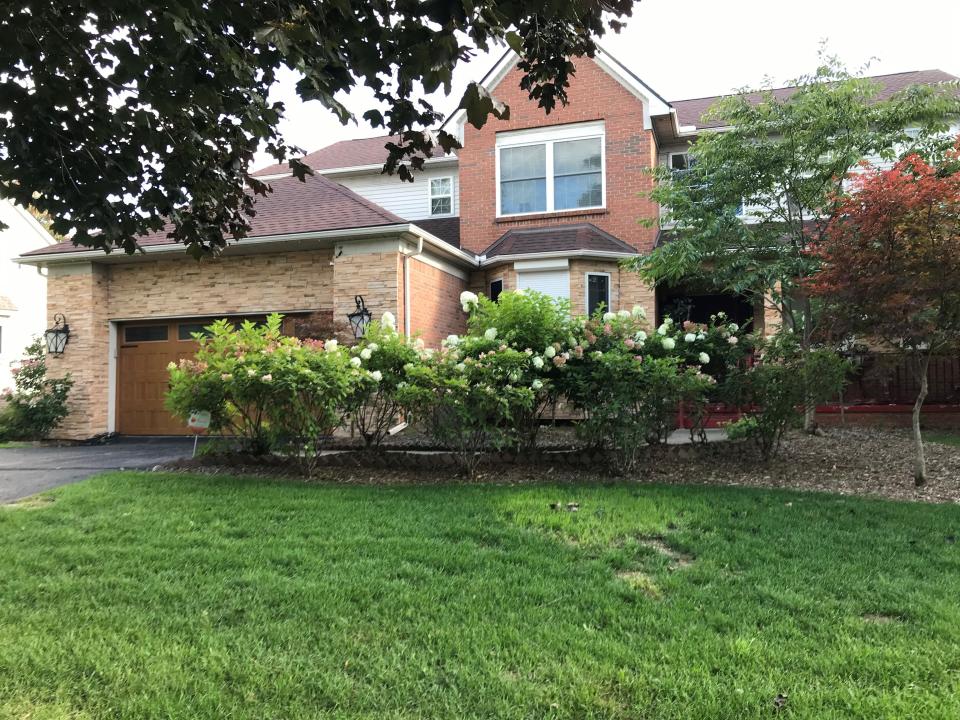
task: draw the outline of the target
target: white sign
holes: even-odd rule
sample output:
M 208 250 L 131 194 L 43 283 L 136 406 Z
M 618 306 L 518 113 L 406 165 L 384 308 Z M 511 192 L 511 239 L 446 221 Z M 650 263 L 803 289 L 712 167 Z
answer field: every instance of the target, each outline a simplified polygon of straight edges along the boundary
M 209 428 L 211 420 L 211 413 L 208 411 L 193 411 L 188 419 L 188 428 L 192 431 L 198 433 L 206 431 Z

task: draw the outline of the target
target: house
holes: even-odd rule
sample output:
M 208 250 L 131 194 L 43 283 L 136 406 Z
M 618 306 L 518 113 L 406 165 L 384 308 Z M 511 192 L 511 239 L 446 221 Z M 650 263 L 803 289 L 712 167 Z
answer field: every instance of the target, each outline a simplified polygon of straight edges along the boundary
M 23 358 L 26 346 L 35 338 L 42 335 L 47 326 L 46 278 L 37 267 L 14 262 L 21 254 L 37 248 L 45 248 L 55 245 L 57 241 L 29 211 L 9 201 L 0 201 L 0 223 L 6 226 L 0 233 L 0 390 L 13 386 L 12 367 Z
M 639 224 L 640 218 L 657 218 L 660 210 L 644 194 L 653 181 L 646 171 L 659 162 L 682 168 L 688 143 L 703 129 L 700 118 L 716 97 L 670 102 L 602 49 L 593 59 L 580 59 L 569 89 L 570 103 L 546 115 L 521 92 L 515 54 L 506 52 L 482 83 L 511 106 L 511 118 L 473 129 L 459 113 L 446 121 L 464 145 L 456 155 L 429 158 L 413 184 L 381 174 L 386 136 L 335 143 L 303 158 L 317 174 L 300 183 L 283 164 L 265 168 L 257 174 L 272 185 L 273 193 L 259 200 L 248 238 L 230 245 L 220 258 L 197 263 L 161 232 L 142 238 L 143 254 L 129 256 L 88 250 L 66 243 L 26 253 L 19 262 L 47 269 L 49 281 L 48 316 L 65 313 L 71 330 L 66 352 L 49 360 L 54 372 L 70 372 L 75 380 L 70 415 L 58 432 L 66 438 L 83 438 L 106 432 L 129 434 L 180 434 L 184 427 L 163 409 L 168 363 L 194 352 L 192 334 L 217 317 L 256 318 L 275 311 L 287 315 L 290 330 L 322 328 L 329 333 L 342 326 L 360 296 L 375 318 L 390 310 L 406 333 L 418 334 L 431 344 L 466 327 L 458 299 L 465 288 L 494 297 L 506 290 L 525 287 L 569 299 L 574 313 L 590 312 L 600 305 L 616 310 L 639 304 L 652 311 L 672 298 L 660 296 L 617 263 L 624 258 L 649 251 L 658 240 L 658 229 Z M 911 83 L 951 79 L 946 73 L 930 71 L 881 77 L 890 93 Z M 715 298 L 733 317 L 764 322 L 762 311 L 731 298 Z

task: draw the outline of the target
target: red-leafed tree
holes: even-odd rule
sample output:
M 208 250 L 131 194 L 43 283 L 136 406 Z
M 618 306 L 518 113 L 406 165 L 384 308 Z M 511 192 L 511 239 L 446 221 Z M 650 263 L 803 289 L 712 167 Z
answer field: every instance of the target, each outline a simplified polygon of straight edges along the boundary
M 835 330 L 869 343 L 881 344 L 908 354 L 921 386 L 913 408 L 913 431 L 916 449 L 914 480 L 920 486 L 927 479 L 920 427 L 920 412 L 928 391 L 927 372 L 931 356 L 960 347 L 960 136 L 953 150 L 934 164 L 914 153 L 900 160 L 888 171 L 869 167 L 851 176 L 848 191 L 840 200 L 839 208 L 817 250 L 823 266 L 813 281 L 814 292 L 824 297 Z

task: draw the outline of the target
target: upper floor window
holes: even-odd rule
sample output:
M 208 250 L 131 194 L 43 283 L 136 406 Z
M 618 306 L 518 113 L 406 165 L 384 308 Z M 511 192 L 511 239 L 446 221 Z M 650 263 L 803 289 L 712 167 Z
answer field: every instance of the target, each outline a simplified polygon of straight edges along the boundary
M 430 215 L 450 215 L 453 211 L 453 179 L 450 177 L 430 178 Z
M 605 195 L 603 123 L 589 123 L 541 130 L 502 134 L 497 138 L 498 216 L 604 207 Z

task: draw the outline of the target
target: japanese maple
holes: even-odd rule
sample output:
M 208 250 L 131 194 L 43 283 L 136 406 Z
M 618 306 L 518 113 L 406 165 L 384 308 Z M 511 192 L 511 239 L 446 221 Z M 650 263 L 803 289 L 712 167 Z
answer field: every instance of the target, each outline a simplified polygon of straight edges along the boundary
M 922 485 L 926 474 L 919 418 L 928 390 L 927 371 L 931 357 L 960 346 L 960 136 L 953 148 L 937 164 L 911 153 L 886 170 L 868 167 L 850 175 L 848 190 L 839 200 L 838 209 L 816 251 L 823 265 L 811 284 L 813 291 L 825 298 L 834 327 L 847 336 L 858 336 L 868 342 L 908 353 L 921 386 L 913 408 L 913 429 L 916 446 L 915 482 Z

